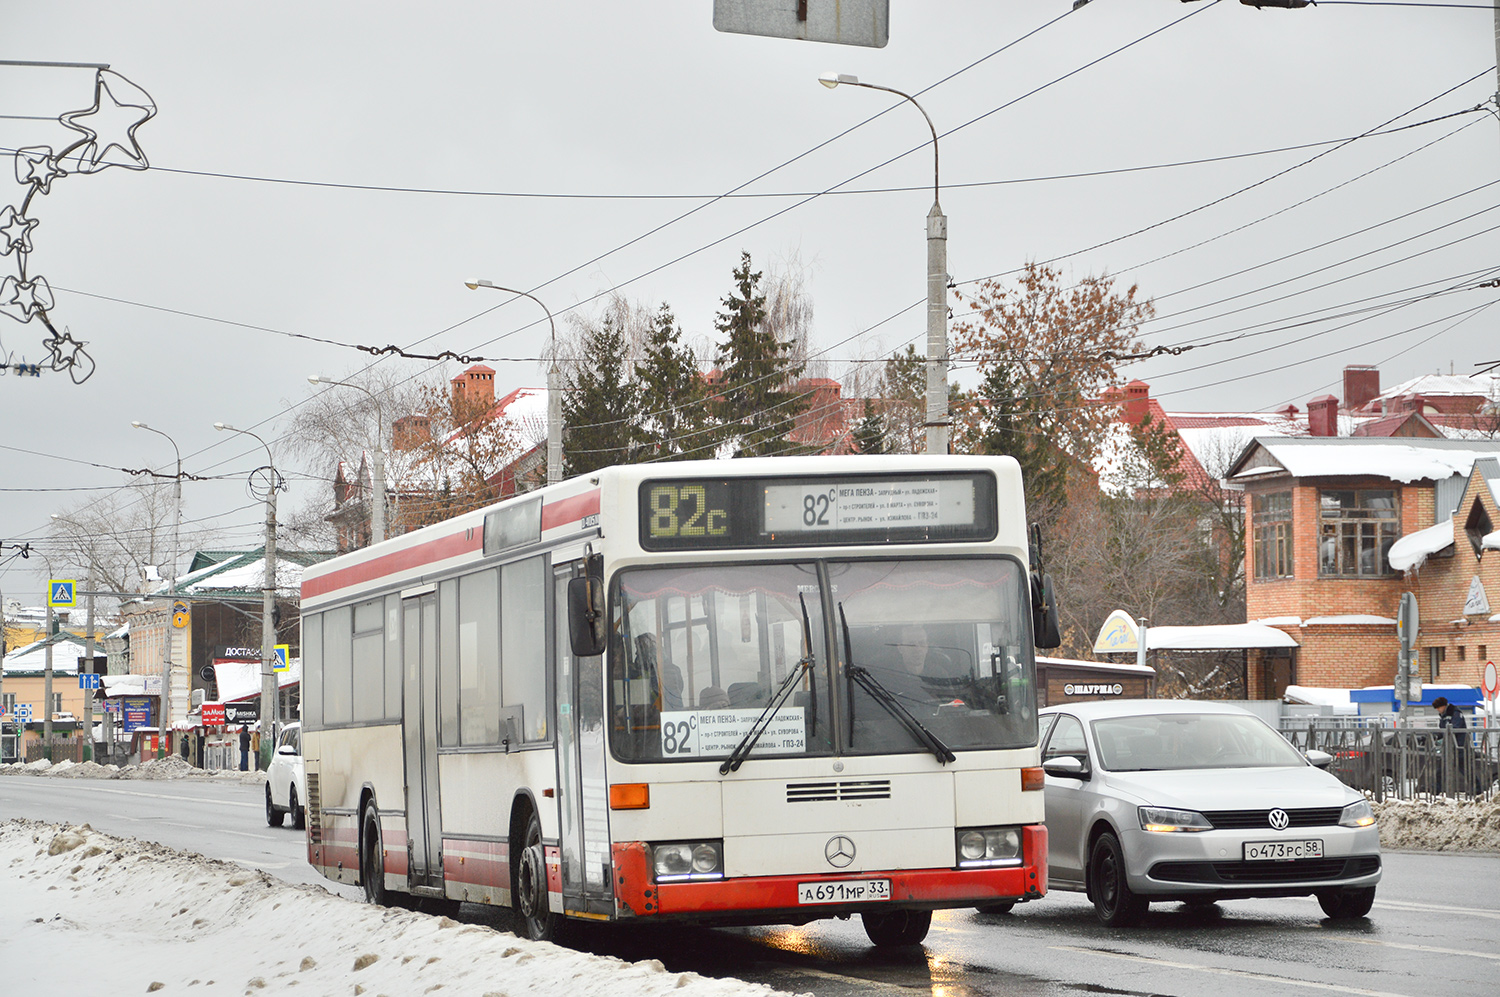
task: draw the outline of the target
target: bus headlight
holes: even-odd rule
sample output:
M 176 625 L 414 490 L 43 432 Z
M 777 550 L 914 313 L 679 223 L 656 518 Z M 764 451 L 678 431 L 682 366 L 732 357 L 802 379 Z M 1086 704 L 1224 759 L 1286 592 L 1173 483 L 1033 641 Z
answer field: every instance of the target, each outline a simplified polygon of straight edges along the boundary
M 958 866 L 966 867 L 1020 864 L 1022 859 L 1021 836 L 1018 828 L 972 828 L 959 830 L 957 837 Z
M 717 841 L 657 843 L 652 850 L 655 875 L 658 882 L 668 882 L 707 879 L 719 879 L 723 877 L 722 844 Z

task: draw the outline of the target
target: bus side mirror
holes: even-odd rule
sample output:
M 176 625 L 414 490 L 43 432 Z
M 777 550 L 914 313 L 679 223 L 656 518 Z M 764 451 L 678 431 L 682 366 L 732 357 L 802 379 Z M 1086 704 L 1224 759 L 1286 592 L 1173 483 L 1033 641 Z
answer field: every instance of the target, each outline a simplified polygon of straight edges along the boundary
M 569 634 L 571 649 L 575 656 L 587 657 L 603 654 L 606 644 L 603 582 L 601 578 L 586 575 L 569 579 L 567 590 Z
M 1033 624 L 1035 647 L 1042 649 L 1053 649 L 1059 647 L 1062 643 L 1052 578 L 1050 574 L 1039 576 L 1033 573 L 1031 577 Z

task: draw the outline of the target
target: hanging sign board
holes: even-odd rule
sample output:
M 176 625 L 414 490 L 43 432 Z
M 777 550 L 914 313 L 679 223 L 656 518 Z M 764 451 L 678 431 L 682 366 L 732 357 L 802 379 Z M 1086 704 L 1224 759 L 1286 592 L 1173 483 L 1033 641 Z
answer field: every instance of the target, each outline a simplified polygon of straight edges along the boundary
M 1139 650 L 1139 630 L 1133 617 L 1121 610 L 1116 610 L 1107 617 L 1096 639 L 1093 649 L 1095 653 L 1132 653 Z

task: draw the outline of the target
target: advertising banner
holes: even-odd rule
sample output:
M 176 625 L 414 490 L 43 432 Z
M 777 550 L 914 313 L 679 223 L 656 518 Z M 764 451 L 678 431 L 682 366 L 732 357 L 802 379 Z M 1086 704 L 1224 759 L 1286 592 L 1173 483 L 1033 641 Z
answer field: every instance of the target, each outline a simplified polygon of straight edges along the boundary
M 152 720 L 153 698 L 126 698 L 120 701 L 123 712 L 123 730 L 128 733 L 142 727 L 152 726 Z

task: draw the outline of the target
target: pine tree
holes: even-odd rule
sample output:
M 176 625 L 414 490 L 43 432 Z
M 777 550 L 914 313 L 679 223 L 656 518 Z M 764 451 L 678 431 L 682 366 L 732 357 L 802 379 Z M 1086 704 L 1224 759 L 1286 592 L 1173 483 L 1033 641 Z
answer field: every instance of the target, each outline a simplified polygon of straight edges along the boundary
M 884 418 L 876 412 L 872 399 L 865 399 L 862 419 L 853 429 L 851 433 L 855 451 L 862 455 L 875 455 L 888 453 L 887 431 Z
M 642 445 L 656 459 L 679 459 L 686 456 L 711 456 L 711 449 L 697 454 L 693 451 L 710 443 L 705 429 L 708 423 L 704 409 L 705 388 L 697 359 L 691 348 L 681 342 L 682 333 L 669 306 L 662 303 L 643 347 L 643 357 L 636 370 L 643 416 Z
M 750 253 L 743 251 L 740 266 L 734 271 L 735 291 L 724 298 L 715 326 L 726 338 L 717 351 L 717 363 L 723 376 L 717 388 L 716 408 L 721 425 L 721 441 L 732 444 L 735 457 L 780 455 L 799 451 L 786 437 L 794 427 L 797 414 L 808 404 L 792 387 L 806 364 L 791 360 L 791 341 L 779 341 L 767 326 L 766 295 L 759 290 L 763 273 L 752 270 Z
M 615 464 L 631 463 L 639 459 L 642 434 L 639 420 L 641 412 L 641 389 L 632 375 L 628 346 L 623 331 L 613 317 L 607 315 L 599 324 L 587 329 L 582 344 L 583 356 L 563 372 L 564 463 L 566 475 L 577 475 Z
M 996 363 L 989 368 L 984 379 L 973 393 L 963 396 L 959 411 L 963 414 L 955 449 L 965 452 L 1012 456 L 1020 463 L 1029 506 L 1056 509 L 1066 501 L 1068 472 L 1073 461 L 1042 433 L 1026 400 L 1017 389 L 1011 365 Z

